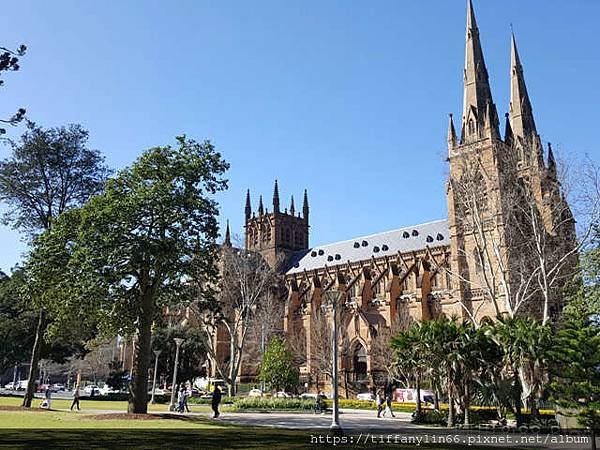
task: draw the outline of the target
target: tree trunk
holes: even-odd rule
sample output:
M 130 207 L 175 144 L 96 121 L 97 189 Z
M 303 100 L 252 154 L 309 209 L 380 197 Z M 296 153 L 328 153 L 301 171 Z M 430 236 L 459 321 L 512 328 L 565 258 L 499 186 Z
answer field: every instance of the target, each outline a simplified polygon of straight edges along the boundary
M 416 398 L 417 396 L 416 403 L 416 414 L 419 419 L 420 419 L 422 410 L 421 405 L 421 382 L 420 377 L 418 374 L 416 377 Z
M 439 401 L 439 389 L 436 387 L 434 394 L 434 409 L 438 411 L 440 410 Z
M 32 351 L 29 374 L 28 382 L 22 405 L 27 408 L 30 408 L 33 399 L 35 390 L 35 380 L 38 370 L 39 363 L 41 355 L 41 350 L 43 343 L 43 337 L 45 325 L 45 314 L 43 308 L 41 308 L 39 314 L 38 323 L 36 329 L 34 344 Z
M 596 434 L 594 426 L 592 423 L 590 435 L 591 443 L 591 450 L 597 450 L 596 441 Z
M 453 393 L 452 385 L 451 381 L 448 381 L 448 414 L 447 427 L 452 427 L 454 424 L 454 414 Z
M 149 287 L 148 290 L 142 294 L 142 302 L 139 321 L 138 336 L 134 347 L 135 357 L 132 372 L 132 379 L 130 385 L 130 392 L 128 406 L 128 413 L 147 414 L 148 392 L 148 374 L 151 357 L 151 332 L 154 308 L 154 300 L 152 291 Z M 174 385 L 171 389 L 175 389 Z
M 523 422 L 521 407 L 521 386 L 519 377 L 517 371 L 515 371 L 514 379 L 515 387 L 514 391 L 515 391 L 514 397 L 515 405 L 515 412 L 517 427 L 521 426 Z
M 469 380 L 465 380 L 464 393 L 464 423 L 465 427 L 470 427 L 470 397 Z

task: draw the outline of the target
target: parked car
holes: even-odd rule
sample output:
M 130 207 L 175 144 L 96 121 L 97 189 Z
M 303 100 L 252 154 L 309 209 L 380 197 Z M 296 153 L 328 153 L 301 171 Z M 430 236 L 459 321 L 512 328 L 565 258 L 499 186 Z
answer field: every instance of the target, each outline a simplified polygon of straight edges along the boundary
M 97 387 L 99 386 L 93 385 L 89 385 L 84 387 L 84 393 L 88 395 L 89 396 L 97 396 L 102 395 L 100 388 Z
M 317 396 L 317 394 L 315 393 L 306 392 L 301 394 L 300 394 L 299 398 L 302 399 L 307 399 L 316 400 Z
M 248 392 L 248 396 L 251 397 L 262 397 L 263 395 L 262 389 L 254 388 Z
M 36 392 L 44 392 L 49 388 L 52 390 L 51 386 L 47 384 L 40 384 L 36 386 Z
M 359 393 L 357 396 L 357 400 L 361 400 L 374 401 L 376 400 L 376 395 L 371 392 L 362 392 L 364 393 Z
M 19 382 L 10 382 L 3 387 L 6 389 L 13 390 L 17 389 L 18 385 Z
M 200 394 L 200 398 L 205 399 L 211 399 L 213 395 L 213 393 L 211 392 L 206 392 L 208 393 L 205 393 L 201 395 Z
M 65 391 L 66 389 L 65 385 L 61 383 L 56 383 L 51 386 L 51 388 L 52 390 L 57 392 L 61 391 Z
M 394 392 L 394 401 L 403 403 L 407 402 L 410 403 L 415 402 L 417 397 L 416 390 L 411 388 L 405 389 L 401 388 L 397 388 Z M 420 391 L 420 397 L 422 402 L 430 403 L 434 403 L 434 392 L 422 389 Z
M 109 394 L 119 393 L 119 391 L 114 389 L 109 386 L 105 384 L 102 388 L 99 389 L 99 394 L 105 396 Z
M 288 392 L 282 391 L 278 391 L 280 392 L 276 392 L 273 396 L 277 398 L 293 398 L 295 397 L 294 394 Z

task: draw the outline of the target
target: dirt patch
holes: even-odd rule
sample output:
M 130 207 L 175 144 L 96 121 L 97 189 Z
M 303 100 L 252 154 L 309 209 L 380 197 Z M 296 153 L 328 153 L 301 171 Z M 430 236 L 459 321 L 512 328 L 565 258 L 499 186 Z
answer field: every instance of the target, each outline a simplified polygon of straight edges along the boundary
M 107 413 L 103 414 L 90 415 L 86 414 L 85 417 L 86 419 L 99 420 L 155 420 L 162 419 L 161 415 L 151 414 L 139 414 L 117 413 Z
M 30 412 L 45 412 L 49 411 L 48 409 L 36 407 L 26 408 L 22 406 L 2 405 L 0 405 L 0 411 L 17 411 L 21 412 L 25 411 Z M 52 411 L 51 408 L 50 411 Z

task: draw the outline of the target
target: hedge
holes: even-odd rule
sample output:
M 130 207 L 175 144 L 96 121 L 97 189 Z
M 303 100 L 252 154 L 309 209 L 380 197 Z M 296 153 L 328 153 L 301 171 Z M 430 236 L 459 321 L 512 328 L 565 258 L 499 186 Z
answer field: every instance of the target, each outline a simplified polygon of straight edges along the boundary
M 315 402 L 309 399 L 289 398 L 250 397 L 245 397 L 243 398 L 236 398 L 233 403 L 232 410 L 236 411 L 253 410 L 287 410 L 310 411 L 314 408 Z
M 188 404 L 203 405 L 209 405 L 213 402 L 211 398 L 191 397 L 190 397 L 188 399 Z M 221 404 L 232 404 L 236 398 L 234 397 L 223 396 L 221 400 Z

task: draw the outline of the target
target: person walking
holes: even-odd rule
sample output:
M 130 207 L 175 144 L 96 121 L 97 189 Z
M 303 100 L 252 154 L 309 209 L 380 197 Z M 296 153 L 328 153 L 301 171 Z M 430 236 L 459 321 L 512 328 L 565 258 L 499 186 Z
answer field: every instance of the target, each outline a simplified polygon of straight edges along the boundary
M 211 405 L 214 413 L 213 418 L 218 418 L 220 414 L 218 409 L 222 398 L 222 394 L 221 391 L 218 386 L 216 386 L 213 393 Z
M 384 401 L 383 395 L 383 391 L 381 389 L 376 392 L 376 398 L 377 414 L 377 418 L 381 418 L 381 413 L 383 409 Z
M 184 398 L 185 388 L 182 386 L 179 391 L 177 399 L 178 403 L 176 410 L 178 412 L 183 413 L 184 411 Z
M 77 410 L 80 411 L 80 395 L 79 384 L 77 384 L 73 392 L 73 400 L 70 408 L 71 412 L 75 406 L 77 406 Z
M 182 413 L 184 408 L 188 413 L 190 412 L 188 404 L 188 400 L 191 394 L 191 393 L 187 386 L 184 389 L 183 398 L 182 411 Z
M 47 387 L 45 391 L 44 399 L 40 405 L 41 408 L 51 409 L 51 391 L 50 387 Z
M 391 389 L 386 391 L 385 396 L 385 409 L 383 413 L 384 418 L 387 412 L 389 412 L 392 417 L 396 417 L 395 416 L 392 410 L 392 400 L 393 398 Z

